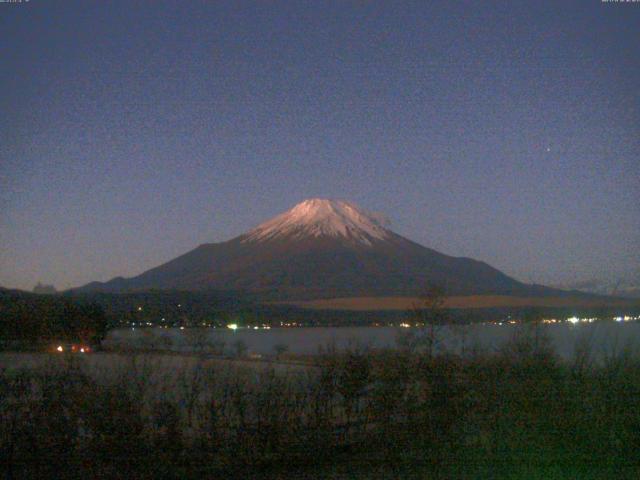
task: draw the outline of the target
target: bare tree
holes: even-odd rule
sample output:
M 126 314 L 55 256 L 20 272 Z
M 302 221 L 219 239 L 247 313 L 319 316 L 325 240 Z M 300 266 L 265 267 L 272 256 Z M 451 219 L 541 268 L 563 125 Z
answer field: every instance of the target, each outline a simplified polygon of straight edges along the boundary
M 284 353 L 286 353 L 289 349 L 288 345 L 280 343 L 281 344 L 276 344 L 273 348 L 277 359 L 280 359 Z
M 187 329 L 183 331 L 187 345 L 191 349 L 196 353 L 203 354 L 210 346 L 210 332 L 208 329 L 200 327 L 192 327 Z
M 420 330 L 413 331 L 409 331 L 405 334 L 403 334 L 404 338 L 397 341 L 412 351 L 423 349 L 429 357 L 433 356 L 440 342 L 440 331 L 443 325 L 452 323 L 451 315 L 445 306 L 446 298 L 444 286 L 436 285 L 429 285 L 421 296 L 417 299 L 409 313 L 409 318 Z

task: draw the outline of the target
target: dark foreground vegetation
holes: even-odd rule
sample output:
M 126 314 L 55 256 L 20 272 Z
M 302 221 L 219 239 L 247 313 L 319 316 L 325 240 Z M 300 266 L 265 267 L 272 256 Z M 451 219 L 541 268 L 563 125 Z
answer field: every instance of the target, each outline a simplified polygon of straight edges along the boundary
M 579 349 L 573 362 L 560 362 L 537 333 L 516 337 L 498 353 L 430 356 L 426 350 L 324 352 L 314 366 L 290 370 L 267 367 L 243 369 L 223 362 L 212 363 L 198 357 L 174 357 L 181 365 L 159 366 L 156 356 L 102 354 L 80 358 L 51 356 L 43 365 L 20 368 L 4 364 L 0 377 L 0 457 L 6 478 L 450 478 L 568 479 L 638 478 L 640 474 L 640 361 L 628 352 L 619 352 L 594 365 L 587 349 Z

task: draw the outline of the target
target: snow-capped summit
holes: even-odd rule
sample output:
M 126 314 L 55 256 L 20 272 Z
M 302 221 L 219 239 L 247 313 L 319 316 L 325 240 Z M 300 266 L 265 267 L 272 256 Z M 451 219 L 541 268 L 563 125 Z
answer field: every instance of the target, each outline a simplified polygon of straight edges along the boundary
M 261 224 L 246 234 L 244 241 L 261 241 L 285 237 L 297 239 L 307 237 L 331 236 L 369 245 L 376 240 L 384 240 L 390 236 L 390 232 L 382 226 L 380 221 L 376 216 L 361 209 L 357 205 L 344 201 L 315 198 L 306 200 L 296 205 L 291 209 Z

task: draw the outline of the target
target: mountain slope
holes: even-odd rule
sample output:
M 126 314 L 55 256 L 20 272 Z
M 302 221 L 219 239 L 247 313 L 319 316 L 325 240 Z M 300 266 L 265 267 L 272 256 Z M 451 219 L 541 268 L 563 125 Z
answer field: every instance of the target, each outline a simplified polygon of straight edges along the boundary
M 384 227 L 381 219 L 347 202 L 311 198 L 243 235 L 222 243 L 205 244 L 175 259 L 132 278 L 117 278 L 105 283 L 94 282 L 80 289 L 87 291 L 131 291 L 151 289 L 205 290 L 210 289 L 243 291 L 264 299 L 282 300 L 361 296 L 417 295 L 430 283 L 444 285 L 450 295 L 492 294 L 515 295 L 542 295 L 560 292 L 545 287 L 525 285 L 482 262 L 473 259 L 448 256 L 413 242 Z

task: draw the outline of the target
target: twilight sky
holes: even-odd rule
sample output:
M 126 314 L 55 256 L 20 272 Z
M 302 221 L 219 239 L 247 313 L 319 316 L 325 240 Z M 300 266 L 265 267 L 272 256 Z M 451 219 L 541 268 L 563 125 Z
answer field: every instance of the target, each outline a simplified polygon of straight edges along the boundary
M 38 280 L 65 288 L 120 275 L 133 276 L 204 243 L 226 240 L 312 196 L 345 199 L 390 216 L 394 231 L 444 253 L 481 259 L 525 282 L 558 283 L 635 276 L 640 270 L 640 3 L 603 3 L 599 0 L 537 2 L 397 2 L 243 2 L 33 1 L 0 6 L 0 286 L 31 289 Z

